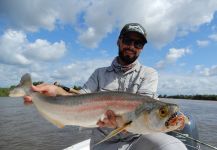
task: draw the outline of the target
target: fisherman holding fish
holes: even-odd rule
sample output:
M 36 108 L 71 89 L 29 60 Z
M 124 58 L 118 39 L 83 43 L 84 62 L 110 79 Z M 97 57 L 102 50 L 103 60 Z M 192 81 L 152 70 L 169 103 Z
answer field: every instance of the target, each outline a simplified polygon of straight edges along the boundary
M 110 66 L 96 69 L 90 77 L 83 87 L 79 92 L 79 94 L 91 93 L 103 91 L 117 91 L 140 94 L 141 95 L 145 95 L 153 98 L 157 98 L 156 94 L 158 81 L 158 75 L 156 70 L 150 67 L 147 67 L 139 63 L 138 58 L 143 49 L 144 46 L 147 42 L 145 29 L 141 25 L 137 23 L 129 23 L 124 26 L 120 33 L 119 37 L 117 41 L 118 51 L 118 56 L 114 58 L 113 62 Z M 158 133 L 143 135 L 138 134 L 134 134 L 127 132 L 122 132 L 108 140 L 96 145 L 94 145 L 103 139 L 103 138 L 116 128 L 119 126 L 116 120 L 116 114 L 111 110 L 107 110 L 104 117 L 97 122 L 98 128 L 93 129 L 93 132 L 91 138 L 91 144 L 90 146 L 92 150 L 185 150 L 186 148 L 184 144 L 179 140 L 174 137 L 168 135 L 163 133 Z M 60 86 L 46 84 L 42 84 L 37 86 L 32 86 L 32 91 L 37 91 L 44 94 L 49 96 L 64 95 L 70 95 L 75 93 L 77 91 L 70 91 L 70 89 L 60 87 Z M 31 101 L 31 96 L 25 96 L 23 101 Z

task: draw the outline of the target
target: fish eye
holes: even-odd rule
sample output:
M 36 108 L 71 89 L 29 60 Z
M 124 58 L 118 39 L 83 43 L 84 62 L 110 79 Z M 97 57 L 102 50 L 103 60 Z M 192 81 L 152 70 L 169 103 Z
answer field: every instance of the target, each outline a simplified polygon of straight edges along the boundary
M 161 117 L 163 118 L 167 116 L 169 111 L 168 108 L 169 107 L 164 106 L 159 109 L 159 113 L 160 117 Z

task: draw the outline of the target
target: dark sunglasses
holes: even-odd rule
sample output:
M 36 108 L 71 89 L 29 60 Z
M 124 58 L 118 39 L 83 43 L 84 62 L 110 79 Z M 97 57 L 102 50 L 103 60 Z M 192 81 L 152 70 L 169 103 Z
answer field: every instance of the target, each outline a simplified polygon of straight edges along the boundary
M 122 40 L 123 44 L 128 45 L 128 46 L 132 44 L 133 42 L 134 47 L 140 49 L 142 49 L 145 43 L 146 42 L 140 41 L 142 40 L 137 40 L 126 37 L 123 37 Z

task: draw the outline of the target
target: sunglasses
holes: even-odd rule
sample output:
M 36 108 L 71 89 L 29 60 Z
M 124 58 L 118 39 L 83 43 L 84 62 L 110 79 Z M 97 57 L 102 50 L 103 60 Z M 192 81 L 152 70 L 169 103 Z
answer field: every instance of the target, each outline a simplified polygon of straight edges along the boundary
M 145 43 L 146 42 L 140 41 L 142 40 L 137 40 L 126 37 L 123 37 L 122 40 L 123 44 L 128 45 L 128 46 L 132 44 L 133 42 L 134 47 L 140 49 L 142 49 Z

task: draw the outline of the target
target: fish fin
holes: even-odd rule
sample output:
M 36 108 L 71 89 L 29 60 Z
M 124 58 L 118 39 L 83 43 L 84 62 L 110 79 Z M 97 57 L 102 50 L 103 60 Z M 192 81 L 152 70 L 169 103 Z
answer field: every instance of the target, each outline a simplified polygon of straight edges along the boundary
M 108 140 L 113 137 L 127 128 L 132 122 L 131 120 L 130 122 L 126 123 L 121 127 L 118 128 L 114 130 L 105 137 L 105 138 L 94 145 L 95 146 L 107 140 Z
M 55 119 L 54 119 L 51 117 L 46 113 L 39 109 L 38 109 L 40 113 L 41 113 L 44 118 L 45 118 L 50 122 L 59 128 L 64 128 L 65 125 L 59 121 Z

